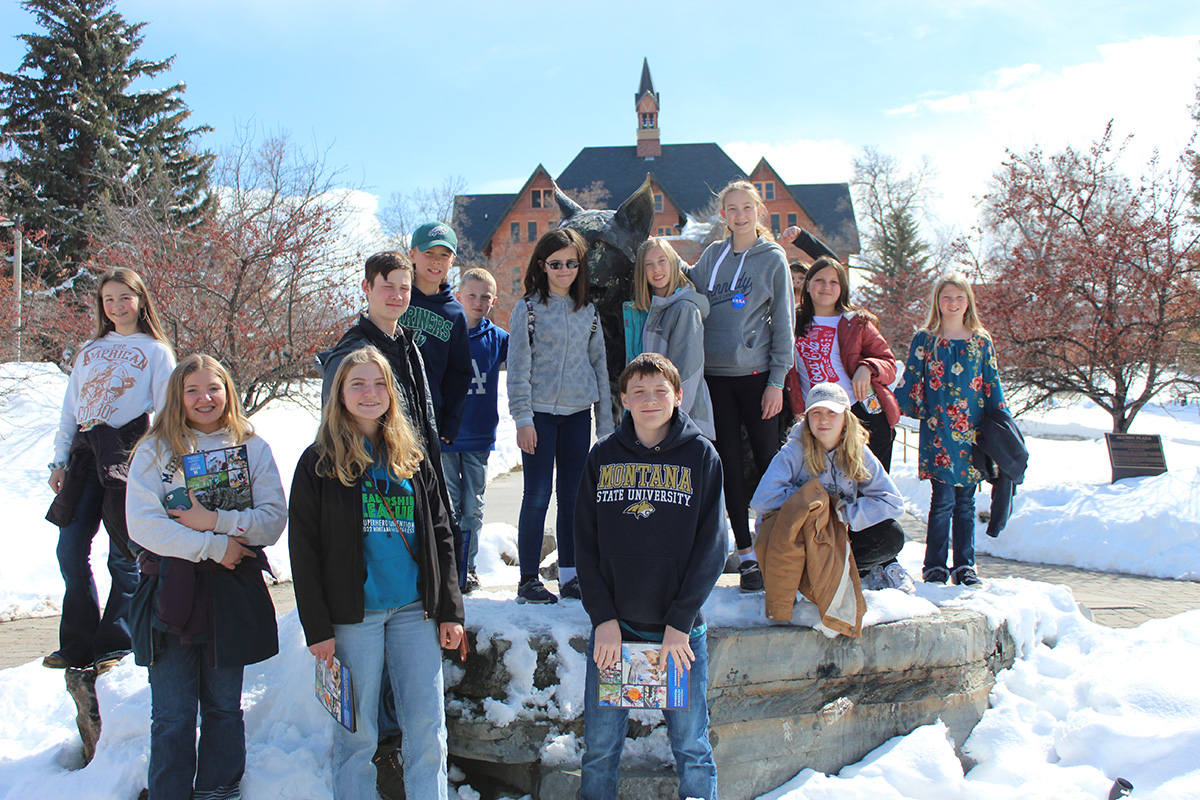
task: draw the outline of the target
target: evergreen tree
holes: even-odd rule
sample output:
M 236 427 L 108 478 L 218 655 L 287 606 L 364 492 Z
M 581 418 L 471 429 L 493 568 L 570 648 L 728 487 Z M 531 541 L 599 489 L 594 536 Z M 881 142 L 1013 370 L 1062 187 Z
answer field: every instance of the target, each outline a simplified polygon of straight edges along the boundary
M 184 126 L 190 113 L 183 99 L 184 84 L 134 91 L 133 83 L 168 71 L 174 58 L 148 60 L 136 57 L 145 23 L 130 24 L 112 8 L 114 0 L 26 0 L 21 4 L 36 17 L 44 33 L 22 34 L 28 51 L 15 74 L 0 73 L 0 173 L 4 174 L 6 212 L 23 214 L 24 226 L 37 244 L 28 268 L 32 274 L 53 287 L 70 278 L 88 255 L 88 238 L 96 222 L 98 200 L 105 198 L 119 202 L 127 187 L 151 184 L 164 189 L 159 203 L 164 216 L 183 223 L 199 221 L 209 201 L 207 182 L 212 155 L 194 151 L 193 137 L 211 128 Z

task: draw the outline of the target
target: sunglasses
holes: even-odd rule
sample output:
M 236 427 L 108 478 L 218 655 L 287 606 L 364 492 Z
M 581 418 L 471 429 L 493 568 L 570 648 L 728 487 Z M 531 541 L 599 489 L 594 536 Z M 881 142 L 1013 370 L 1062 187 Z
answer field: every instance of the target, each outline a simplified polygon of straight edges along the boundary
M 556 260 L 554 261 L 544 261 L 543 264 L 547 269 L 556 271 L 565 269 L 570 270 L 578 269 L 580 265 L 580 262 L 576 260 L 569 260 L 565 262 Z

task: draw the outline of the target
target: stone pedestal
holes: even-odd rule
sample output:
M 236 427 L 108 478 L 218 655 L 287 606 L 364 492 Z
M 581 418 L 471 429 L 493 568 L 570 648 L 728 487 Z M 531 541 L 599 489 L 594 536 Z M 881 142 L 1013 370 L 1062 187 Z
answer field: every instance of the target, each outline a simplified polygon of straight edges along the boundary
M 982 615 L 968 610 L 943 610 L 940 614 L 869 627 L 861 639 L 829 638 L 812 629 L 788 626 L 709 630 L 709 689 L 710 731 L 723 799 L 744 800 L 773 789 L 807 767 L 833 774 L 893 737 L 941 718 L 960 747 L 985 710 L 996 672 L 1012 664 L 1015 646 L 1005 628 L 993 629 Z M 511 642 L 477 642 L 461 681 L 447 690 L 452 702 L 448 718 L 450 752 L 455 758 L 469 760 L 469 766 L 546 800 L 573 796 L 578 786 L 578 763 L 544 767 L 540 753 L 549 736 L 573 732 L 582 741 L 582 718 L 558 719 L 534 710 L 502 727 L 483 720 L 482 699 L 505 700 L 510 678 L 502 660 Z M 622 798 L 674 798 L 677 784 L 670 766 L 624 759 Z M 570 640 L 570 653 L 557 653 L 552 637 L 533 635 L 528 645 L 537 653 L 534 687 L 555 685 L 560 658 L 583 658 L 586 631 Z M 631 738 L 653 735 L 661 720 L 648 711 L 644 721 L 631 721 Z

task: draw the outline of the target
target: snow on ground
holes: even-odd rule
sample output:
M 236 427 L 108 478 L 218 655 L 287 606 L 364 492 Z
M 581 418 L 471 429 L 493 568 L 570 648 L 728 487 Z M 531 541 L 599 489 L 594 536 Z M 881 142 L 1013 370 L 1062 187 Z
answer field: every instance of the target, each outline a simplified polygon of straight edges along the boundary
M 763 798 L 1103 798 L 1116 776 L 1132 781 L 1136 796 L 1163 798 L 1200 797 L 1200 687 L 1192 675 L 1200 653 L 1200 611 L 1148 623 L 1134 630 L 1111 630 L 1084 620 L 1066 588 L 1008 578 L 974 589 L 919 585 L 915 598 L 891 590 L 867 593 L 867 626 L 931 613 L 946 605 L 972 608 L 1010 629 L 1018 644 L 1018 662 L 1000 675 L 983 719 L 964 751 L 976 765 L 966 775 L 940 723 L 897 737 L 834 777 L 807 771 Z M 1170 473 L 1111 485 L 1103 439 L 1108 417 L 1093 406 L 1054 408 L 1023 423 L 1033 458 L 1008 527 L 996 542 L 977 537 L 978 550 L 1007 557 L 1200 580 L 1198 491 L 1200 479 L 1200 422 L 1194 408 L 1147 408 L 1136 420 L 1133 432 L 1162 433 Z M 144 781 L 148 753 L 149 695 L 145 671 L 127 660 L 97 682 L 105 729 L 95 759 L 83 770 L 72 705 L 57 673 L 32 663 L 0 672 L 0 798 L 59 797 L 134 797 Z M 55 530 L 42 518 L 50 500 L 46 467 L 66 378 L 50 365 L 1 365 L 0 370 L 0 502 L 8 522 L 0 536 L 7 558 L 0 562 L 0 619 L 55 612 L 61 589 L 54 552 Z M 329 798 L 331 721 L 312 696 L 312 667 L 294 611 L 280 619 L 281 655 L 247 669 L 244 696 L 249 762 L 244 788 L 246 798 Z M 512 590 L 488 589 L 465 599 L 469 626 L 515 643 L 505 656 L 516 702 L 485 707 L 486 718 L 499 727 L 536 708 L 565 718 L 579 714 L 583 691 L 583 657 L 566 645 L 572 636 L 587 635 L 587 619 L 576 601 L 538 609 L 515 605 Z M 315 416 L 298 404 L 281 403 L 255 416 L 254 424 L 274 450 L 285 484 L 316 429 Z M 502 524 L 484 527 L 477 571 L 486 587 L 516 584 L 516 568 L 504 562 L 515 550 L 515 528 Z M 718 587 L 704 608 L 712 625 L 765 625 L 760 599 Z M 546 689 L 534 688 L 530 633 L 550 634 L 559 644 L 562 682 Z M 898 443 L 894 472 L 914 514 L 926 514 L 929 487 L 916 481 L 913 449 L 905 462 Z M 499 450 L 490 458 L 490 478 L 520 462 L 511 419 L 503 415 Z M 547 760 L 573 764 L 580 744 L 569 736 L 552 738 L 543 749 Z M 919 572 L 923 548 L 911 542 L 900 556 L 909 572 Z M 820 628 L 815 609 L 802 602 L 792 623 Z M 281 578 L 287 575 L 286 538 L 270 552 Z M 92 563 L 102 565 L 106 544 L 99 535 Z M 477 793 L 465 785 L 458 796 L 475 800 Z M 447 681 L 456 680 L 457 668 L 447 663 Z M 101 568 L 97 576 L 103 594 L 108 584 Z M 987 495 L 979 494 L 977 507 L 987 509 Z

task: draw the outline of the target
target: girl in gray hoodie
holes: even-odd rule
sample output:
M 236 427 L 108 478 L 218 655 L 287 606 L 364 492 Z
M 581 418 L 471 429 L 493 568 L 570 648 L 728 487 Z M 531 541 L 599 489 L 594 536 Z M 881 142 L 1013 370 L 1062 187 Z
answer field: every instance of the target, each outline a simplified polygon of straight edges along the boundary
M 720 211 L 731 236 L 708 247 L 689 275 L 699 292 L 707 297 L 710 307 L 704 330 L 705 375 L 713 407 L 717 449 L 723 464 L 726 508 L 740 556 L 741 589 L 744 593 L 763 590 L 762 575 L 754 556 L 748 522 L 748 498 L 744 471 L 741 429 L 744 425 L 758 472 L 764 472 L 779 448 L 779 427 L 777 417 L 782 410 L 784 377 L 792 364 L 794 305 L 790 274 L 784 252 L 759 220 L 766 208 L 753 184 L 743 180 L 730 183 L 720 192 Z
M 525 275 L 525 296 L 517 302 L 511 314 L 507 380 L 510 410 L 517 428 L 517 442 L 523 453 L 524 492 L 518 526 L 518 556 L 520 572 L 517 603 L 556 603 L 558 598 L 543 586 L 538 576 L 544 526 L 552 485 L 557 485 L 557 537 L 560 593 L 565 597 L 580 598 L 575 572 L 573 521 L 576 495 L 591 442 L 591 411 L 595 408 L 597 438 L 612 432 L 613 424 L 604 339 L 595 307 L 586 300 L 589 282 L 585 239 L 573 229 L 548 231 L 536 244 Z

